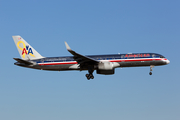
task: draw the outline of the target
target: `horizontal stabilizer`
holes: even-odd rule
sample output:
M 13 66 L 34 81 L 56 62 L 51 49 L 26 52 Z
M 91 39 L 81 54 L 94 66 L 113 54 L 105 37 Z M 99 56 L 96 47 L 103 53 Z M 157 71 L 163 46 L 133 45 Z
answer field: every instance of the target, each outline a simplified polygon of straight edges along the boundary
M 34 63 L 29 62 L 28 61 L 17 58 L 12 58 L 15 60 L 20 63 L 25 63 L 23 64 L 30 65 Z

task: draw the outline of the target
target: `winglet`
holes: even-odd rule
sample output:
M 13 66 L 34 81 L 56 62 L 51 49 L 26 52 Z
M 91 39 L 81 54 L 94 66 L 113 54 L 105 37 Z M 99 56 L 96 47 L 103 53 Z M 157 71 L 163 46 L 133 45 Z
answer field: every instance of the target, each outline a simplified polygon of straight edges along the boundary
M 66 41 L 65 44 L 67 50 L 71 50 L 71 49 L 67 43 Z

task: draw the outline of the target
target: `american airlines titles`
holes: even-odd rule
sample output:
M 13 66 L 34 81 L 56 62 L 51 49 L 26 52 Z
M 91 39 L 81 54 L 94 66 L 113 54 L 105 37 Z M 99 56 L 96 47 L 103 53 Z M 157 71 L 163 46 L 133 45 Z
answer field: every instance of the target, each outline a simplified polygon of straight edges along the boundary
M 150 54 L 126 54 L 125 57 L 150 57 Z

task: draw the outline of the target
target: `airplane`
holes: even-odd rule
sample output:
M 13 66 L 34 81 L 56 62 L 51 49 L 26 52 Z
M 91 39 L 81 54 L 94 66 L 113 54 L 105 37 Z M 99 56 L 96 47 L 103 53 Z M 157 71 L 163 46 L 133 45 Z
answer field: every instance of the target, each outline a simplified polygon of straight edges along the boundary
M 152 75 L 152 71 L 154 66 L 166 65 L 170 63 L 168 59 L 161 55 L 156 53 L 134 53 L 120 54 L 100 55 L 82 55 L 72 50 L 66 42 L 65 43 L 66 49 L 74 56 L 54 57 L 44 57 L 39 54 L 33 47 L 24 40 L 21 36 L 17 35 L 18 36 L 12 36 L 13 39 L 21 57 L 21 59 L 19 58 L 12 58 L 18 62 L 13 63 L 18 66 L 29 68 L 37 69 L 41 70 L 58 71 L 77 70 L 81 71 L 84 70 L 88 70 L 88 74 L 84 75 L 86 76 L 88 80 L 93 79 L 94 79 L 93 73 L 96 69 L 96 73 L 99 74 L 107 75 L 111 75 L 115 73 L 115 68 L 132 67 L 150 66 L 150 70 L 149 75 Z

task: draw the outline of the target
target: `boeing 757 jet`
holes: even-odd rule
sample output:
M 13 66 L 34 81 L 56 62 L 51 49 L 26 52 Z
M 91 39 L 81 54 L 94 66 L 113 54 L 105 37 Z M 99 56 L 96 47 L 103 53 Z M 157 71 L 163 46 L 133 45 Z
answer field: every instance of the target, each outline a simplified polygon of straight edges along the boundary
M 16 46 L 18 50 L 21 57 L 21 59 L 19 58 L 14 58 L 17 62 L 13 64 L 23 67 L 24 67 L 42 70 L 57 71 L 77 70 L 81 71 L 83 70 L 87 70 L 88 74 L 84 75 L 89 79 L 87 80 L 94 79 L 93 73 L 95 69 L 97 74 L 100 74 L 107 75 L 111 75 L 115 73 L 115 68 L 122 67 L 132 67 L 149 66 L 150 70 L 149 74 L 152 75 L 152 68 L 155 66 L 166 65 L 170 63 L 168 59 L 161 55 L 156 53 L 134 53 L 120 54 L 100 55 L 82 55 L 72 50 L 67 43 L 65 41 L 65 45 L 67 49 L 72 55 L 73 56 L 57 57 L 44 57 L 42 56 L 29 44 L 20 36 L 12 36 L 14 40 Z

